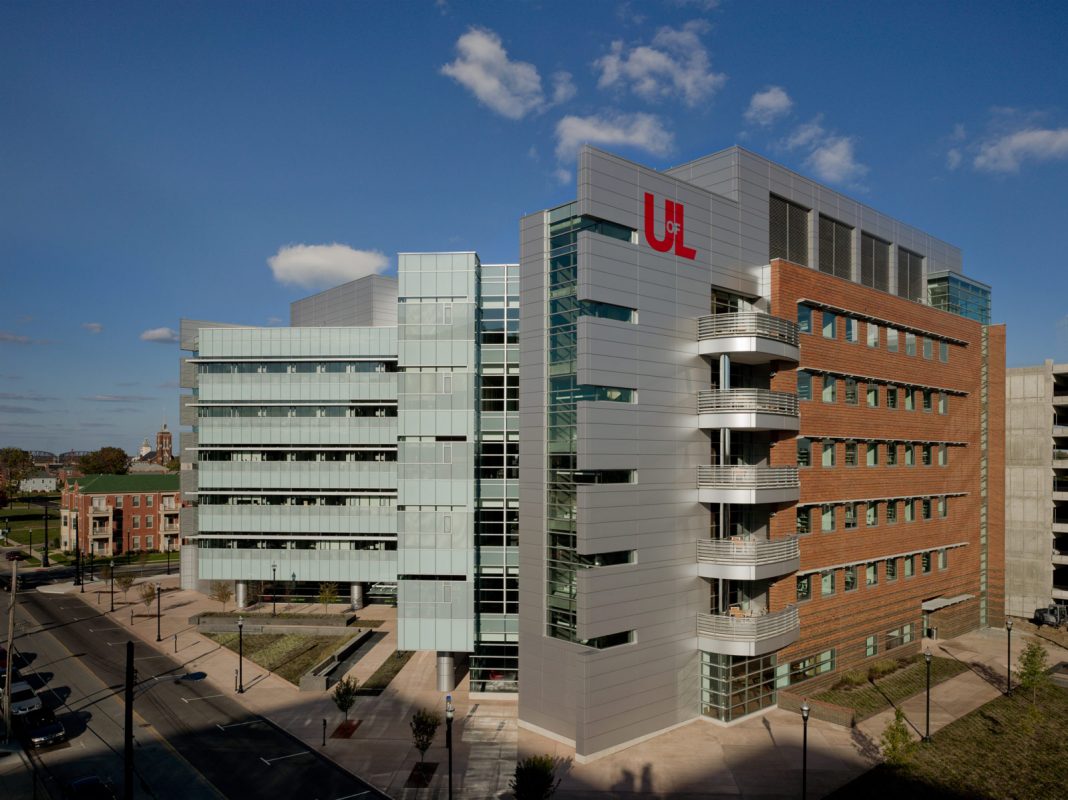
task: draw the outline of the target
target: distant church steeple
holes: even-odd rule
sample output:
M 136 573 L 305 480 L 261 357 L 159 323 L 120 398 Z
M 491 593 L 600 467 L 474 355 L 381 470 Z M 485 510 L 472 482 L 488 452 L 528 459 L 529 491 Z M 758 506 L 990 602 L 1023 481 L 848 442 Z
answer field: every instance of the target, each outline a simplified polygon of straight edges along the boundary
M 155 463 L 163 465 L 167 464 L 173 459 L 172 448 L 172 434 L 167 428 L 167 424 L 164 418 L 161 430 L 157 433 L 156 440 L 156 448 Z

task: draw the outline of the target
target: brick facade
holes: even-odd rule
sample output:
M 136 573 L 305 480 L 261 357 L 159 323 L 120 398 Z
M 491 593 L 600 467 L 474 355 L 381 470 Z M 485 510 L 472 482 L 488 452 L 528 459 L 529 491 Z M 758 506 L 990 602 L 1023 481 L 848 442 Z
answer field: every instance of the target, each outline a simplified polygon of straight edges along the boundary
M 63 490 L 61 501 L 60 549 L 70 551 L 75 549 L 75 539 L 82 553 L 94 553 L 97 557 L 118 555 L 129 552 L 171 550 L 179 550 L 179 510 L 181 506 L 178 489 L 178 475 L 168 476 L 91 476 L 71 480 Z M 149 488 L 140 480 L 147 477 L 174 483 L 174 488 Z M 106 478 L 108 491 L 94 491 L 95 478 Z

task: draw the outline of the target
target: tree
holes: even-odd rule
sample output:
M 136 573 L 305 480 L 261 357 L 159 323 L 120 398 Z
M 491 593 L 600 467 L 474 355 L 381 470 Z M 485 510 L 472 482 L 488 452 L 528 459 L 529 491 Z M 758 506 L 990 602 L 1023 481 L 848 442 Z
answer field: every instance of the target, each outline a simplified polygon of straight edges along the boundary
M 328 612 L 328 608 L 329 604 L 338 602 L 338 598 L 337 583 L 320 583 L 319 587 L 318 602 L 324 606 L 324 613 Z
M 115 578 L 115 584 L 123 593 L 125 601 L 127 598 L 128 592 L 133 585 L 134 579 L 132 575 L 127 573 L 125 574 L 117 574 Z
M 11 497 L 18 492 L 21 481 L 32 473 L 34 466 L 32 458 L 29 452 L 18 448 L 9 447 L 0 449 L 0 472 L 1 482 Z
M 420 764 L 422 764 L 426 752 L 432 744 L 437 730 L 441 723 L 440 715 L 426 708 L 417 710 L 410 722 L 414 746 L 420 753 Z
M 174 457 L 165 465 L 167 470 L 170 472 L 176 472 L 180 470 L 180 460 L 178 457 Z
M 916 748 L 917 744 L 910 735 L 904 714 L 900 708 L 896 708 L 894 720 L 888 724 L 881 737 L 882 750 L 886 763 L 896 767 L 904 766 L 911 758 Z
M 516 764 L 514 776 L 510 782 L 509 787 L 517 800 L 548 800 L 555 792 L 570 764 L 570 760 L 554 758 L 551 754 L 529 756 Z M 557 778 L 557 770 L 563 768 L 561 775 Z
M 233 589 L 229 582 L 219 580 L 211 581 L 209 593 L 209 598 L 221 603 L 224 611 L 227 603 L 233 598 Z
M 1032 707 L 1036 706 L 1038 690 L 1048 684 L 1050 680 L 1047 670 L 1047 659 L 1048 655 L 1045 647 L 1035 640 L 1030 640 L 1018 657 L 1017 670 L 1017 677 L 1020 688 L 1032 691 Z
M 129 468 L 130 460 L 125 451 L 116 447 L 107 446 L 87 454 L 79 459 L 79 465 L 84 474 L 126 474 Z
M 150 609 L 156 598 L 156 587 L 150 583 L 143 583 L 139 592 L 146 609 Z
M 337 706 L 344 714 L 347 721 L 350 710 L 355 703 L 357 697 L 358 683 L 354 678 L 345 676 L 335 686 L 331 696 L 334 702 Z

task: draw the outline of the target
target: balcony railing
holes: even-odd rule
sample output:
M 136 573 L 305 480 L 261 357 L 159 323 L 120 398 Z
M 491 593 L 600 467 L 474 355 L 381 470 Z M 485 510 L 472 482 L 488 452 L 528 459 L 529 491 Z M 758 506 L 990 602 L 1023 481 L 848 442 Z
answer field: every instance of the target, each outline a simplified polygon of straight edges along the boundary
M 94 516 L 98 516 L 109 515 L 111 511 L 110 507 L 101 507 L 93 506 L 90 510 L 90 514 Z
M 793 416 L 798 416 L 798 398 L 794 394 L 749 388 L 723 390 L 709 390 L 698 392 L 698 414 L 746 412 L 766 413 Z
M 799 542 L 795 536 L 784 539 L 776 540 L 757 539 L 745 540 L 738 539 L 698 540 L 698 562 L 734 565 L 754 566 L 769 565 L 799 558 Z
M 1068 449 L 1064 449 L 1054 448 L 1053 451 L 1053 457 L 1052 455 L 1054 461 L 1063 460 L 1068 460 Z
M 799 616 L 796 606 L 790 606 L 785 609 L 757 616 L 698 614 L 697 625 L 699 637 L 750 643 L 756 643 L 788 635 L 799 629 Z
M 796 323 L 759 312 L 737 312 L 707 315 L 698 318 L 698 340 L 729 337 L 754 336 L 780 341 L 791 346 L 798 346 L 798 328 Z
M 797 467 L 740 466 L 698 466 L 698 488 L 719 489 L 795 489 L 800 486 Z

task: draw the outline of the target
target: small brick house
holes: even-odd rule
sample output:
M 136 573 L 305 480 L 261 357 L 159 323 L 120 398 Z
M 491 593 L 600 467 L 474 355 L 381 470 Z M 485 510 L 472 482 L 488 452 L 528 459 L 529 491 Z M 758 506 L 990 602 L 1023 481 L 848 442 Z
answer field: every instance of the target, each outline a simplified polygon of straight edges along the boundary
M 178 473 L 163 474 L 107 475 L 88 475 L 68 480 L 62 493 L 60 533 L 61 548 L 67 551 L 74 550 L 76 540 L 82 553 L 91 552 L 98 556 L 112 556 L 128 552 L 178 550 L 180 546 L 179 525 L 180 498 Z

